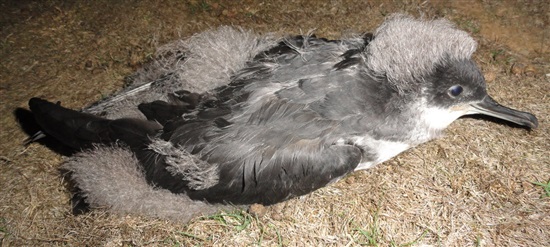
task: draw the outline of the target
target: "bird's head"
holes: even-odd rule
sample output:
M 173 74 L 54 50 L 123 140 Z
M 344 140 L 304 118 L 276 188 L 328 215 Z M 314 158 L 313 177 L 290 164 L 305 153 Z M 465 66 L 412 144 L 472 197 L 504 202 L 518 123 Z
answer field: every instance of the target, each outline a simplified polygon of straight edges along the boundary
M 444 128 L 458 117 L 473 114 L 480 114 L 487 115 L 515 123 L 516 124 L 530 128 L 535 128 L 539 125 L 537 119 L 533 114 L 516 110 L 500 105 L 487 94 L 486 85 L 483 75 L 475 63 L 470 59 L 462 60 L 449 60 L 438 66 L 433 75 L 429 77 L 421 84 L 423 104 L 427 107 L 427 111 L 431 122 L 442 125 L 439 128 Z
M 419 20 L 403 14 L 398 14 L 389 17 L 376 31 L 373 39 L 366 49 L 364 58 L 368 72 L 383 78 L 404 98 L 408 97 L 417 103 L 412 107 L 418 107 L 429 130 L 439 131 L 445 128 L 452 122 L 461 116 L 472 114 L 483 114 L 509 121 L 530 128 L 536 128 L 538 124 L 536 117 L 529 113 L 519 111 L 500 105 L 487 94 L 486 85 L 483 75 L 471 57 L 476 48 L 477 44 L 469 34 L 456 28 L 453 24 L 444 19 L 426 20 Z

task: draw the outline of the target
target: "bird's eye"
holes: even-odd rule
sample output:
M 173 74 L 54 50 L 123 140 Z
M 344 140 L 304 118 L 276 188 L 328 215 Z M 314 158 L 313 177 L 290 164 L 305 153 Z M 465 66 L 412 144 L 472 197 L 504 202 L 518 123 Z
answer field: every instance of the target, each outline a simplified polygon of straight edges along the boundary
M 458 85 L 453 85 L 455 86 L 450 87 L 448 91 L 449 95 L 455 97 L 456 97 L 462 93 L 463 91 L 463 90 L 462 86 Z

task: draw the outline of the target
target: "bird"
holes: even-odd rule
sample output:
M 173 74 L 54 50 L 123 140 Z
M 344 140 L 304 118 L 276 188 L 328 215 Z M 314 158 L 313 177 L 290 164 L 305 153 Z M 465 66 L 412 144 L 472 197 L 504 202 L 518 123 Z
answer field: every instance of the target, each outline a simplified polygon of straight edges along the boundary
M 128 150 L 138 163 L 139 169 L 150 186 L 188 197 L 192 200 L 210 203 L 245 205 L 255 204 L 270 205 L 310 193 L 334 182 L 353 172 L 367 169 L 388 160 L 404 151 L 436 138 L 455 120 L 464 115 L 480 114 L 504 120 L 528 129 L 536 129 L 539 123 L 533 114 L 503 106 L 488 95 L 484 76 L 472 57 L 478 45 L 472 37 L 445 19 L 423 19 L 404 14 L 392 14 L 374 32 L 355 35 L 337 40 L 319 38 L 312 34 L 282 37 L 251 38 L 249 33 L 240 29 L 227 28 L 194 37 L 204 50 L 185 52 L 201 54 L 206 57 L 195 59 L 183 52 L 166 50 L 166 54 L 174 59 L 171 64 L 156 72 L 153 82 L 136 84 L 113 96 L 80 111 L 64 108 L 61 104 L 38 98 L 30 98 L 29 107 L 42 131 L 33 138 L 50 136 L 78 152 L 107 147 Z M 181 65 L 201 69 L 195 75 L 191 86 L 182 84 Z M 84 181 L 89 168 L 82 166 L 76 172 Z M 244 46 L 246 51 L 227 48 L 228 44 Z M 210 66 L 192 65 L 203 61 Z M 229 53 L 226 57 L 207 55 Z M 154 72 L 143 70 L 140 75 Z

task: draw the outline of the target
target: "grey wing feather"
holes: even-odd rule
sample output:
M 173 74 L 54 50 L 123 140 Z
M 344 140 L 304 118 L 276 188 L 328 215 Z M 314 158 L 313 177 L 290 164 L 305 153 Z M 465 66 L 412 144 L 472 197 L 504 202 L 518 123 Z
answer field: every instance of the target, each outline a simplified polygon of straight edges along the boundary
M 319 148 L 318 140 L 303 140 L 287 146 L 286 148 L 274 150 L 268 149 L 248 155 L 225 163 L 219 167 L 220 180 L 218 184 L 206 190 L 187 191 L 190 197 L 196 199 L 205 199 L 211 202 L 228 202 L 240 204 L 260 203 L 266 205 L 276 203 L 294 197 L 306 194 L 322 187 L 352 171 L 357 165 L 361 159 L 361 151 L 356 147 L 348 145 L 344 146 L 334 145 Z M 214 161 L 215 157 L 208 159 Z

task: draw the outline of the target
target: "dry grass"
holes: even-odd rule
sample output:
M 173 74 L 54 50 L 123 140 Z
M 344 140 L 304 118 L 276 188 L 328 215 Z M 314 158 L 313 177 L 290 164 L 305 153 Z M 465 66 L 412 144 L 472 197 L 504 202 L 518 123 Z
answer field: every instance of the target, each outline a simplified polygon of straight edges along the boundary
M 229 3 L 213 0 L 180 1 L 170 0 L 154 3 L 135 1 L 97 1 L 69 3 L 53 0 L 37 2 L 1 3 L 0 58 L 0 237 L 2 246 L 41 245 L 169 246 L 214 245 L 295 245 L 466 246 L 550 246 L 550 200 L 542 185 L 550 183 L 549 85 L 550 61 L 549 4 L 545 1 L 501 1 L 494 3 L 471 1 L 464 3 L 409 1 L 330 1 L 259 1 L 247 0 Z M 69 191 L 58 170 L 63 157 L 36 143 L 24 148 L 20 142 L 26 138 L 11 112 L 17 107 L 26 107 L 26 102 L 32 95 L 59 100 L 66 106 L 76 108 L 89 104 L 123 86 L 125 77 L 148 60 L 157 45 L 212 27 L 224 24 L 238 25 L 264 32 L 300 33 L 315 28 L 318 35 L 334 38 L 351 31 L 373 30 L 387 13 L 405 11 L 416 15 L 445 16 L 473 35 L 480 44 L 476 59 L 486 73 L 490 92 L 500 102 L 532 112 L 539 117 L 540 127 L 533 132 L 479 119 L 462 119 L 453 124 L 443 138 L 411 150 L 371 170 L 354 174 L 333 185 L 306 196 L 269 207 L 263 212 L 253 215 L 241 210 L 196 218 L 188 224 L 132 216 L 110 215 L 99 210 L 80 216 L 70 214 Z

